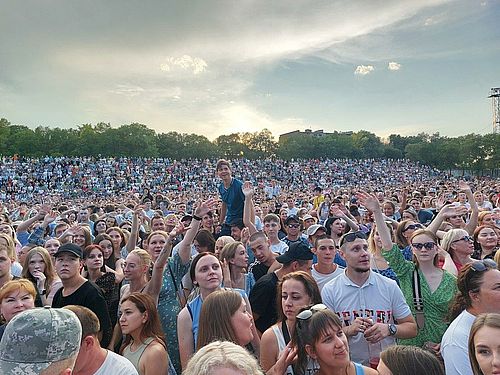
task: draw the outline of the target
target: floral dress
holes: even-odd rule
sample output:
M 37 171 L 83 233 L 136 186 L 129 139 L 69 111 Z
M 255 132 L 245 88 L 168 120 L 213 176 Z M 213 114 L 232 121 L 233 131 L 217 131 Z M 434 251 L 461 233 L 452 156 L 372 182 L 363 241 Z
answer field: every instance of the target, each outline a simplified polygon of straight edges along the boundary
M 441 339 L 449 324 L 446 320 L 449 310 L 449 306 L 458 290 L 456 284 L 456 278 L 443 269 L 443 275 L 440 283 L 436 290 L 432 292 L 423 274 L 419 269 L 419 273 L 424 311 L 425 324 L 423 328 L 419 330 L 416 338 L 406 339 L 399 339 L 398 342 L 404 345 L 412 345 L 421 347 L 427 342 L 440 343 Z M 413 273 L 415 269 L 415 264 L 411 261 L 407 261 L 397 245 L 393 245 L 393 247 L 390 251 L 383 250 L 382 255 L 389 263 L 391 267 L 396 273 L 399 280 L 400 286 L 407 303 L 411 310 L 414 317 L 416 316 L 416 312 L 413 300 Z
M 182 291 L 181 280 L 183 276 L 187 273 L 190 267 L 190 262 L 183 264 L 178 253 L 169 258 L 163 274 L 162 283 L 158 300 L 158 310 L 161 322 L 167 343 L 167 348 L 169 356 L 178 374 L 182 373 L 181 372 L 177 331 L 177 317 L 181 309 L 177 291 Z

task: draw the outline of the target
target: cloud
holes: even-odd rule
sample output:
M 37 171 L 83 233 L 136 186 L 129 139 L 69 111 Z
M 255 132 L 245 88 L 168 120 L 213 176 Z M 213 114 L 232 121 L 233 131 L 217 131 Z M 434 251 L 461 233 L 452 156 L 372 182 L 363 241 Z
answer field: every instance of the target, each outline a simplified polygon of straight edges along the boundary
M 395 71 L 400 70 L 401 66 L 401 64 L 396 62 L 389 62 L 388 65 L 388 70 L 393 71 Z
M 371 65 L 358 65 L 354 73 L 356 75 L 366 75 L 374 71 L 374 67 Z
M 175 67 L 188 71 L 192 71 L 192 73 L 196 75 L 201 73 L 205 71 L 208 66 L 206 62 L 202 59 L 197 57 L 192 57 L 188 55 L 184 55 L 180 57 L 169 57 L 166 59 L 166 63 L 161 64 L 160 69 L 163 71 L 169 72 Z

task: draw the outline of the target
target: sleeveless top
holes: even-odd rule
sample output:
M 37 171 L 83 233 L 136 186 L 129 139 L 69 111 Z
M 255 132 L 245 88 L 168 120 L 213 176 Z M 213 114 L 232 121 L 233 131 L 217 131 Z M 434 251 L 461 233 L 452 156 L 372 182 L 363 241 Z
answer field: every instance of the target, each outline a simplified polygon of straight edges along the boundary
M 282 331 L 278 325 L 273 325 L 271 328 L 277 340 L 279 353 L 281 353 L 285 349 L 286 345 Z M 319 369 L 319 365 L 316 361 L 311 358 L 309 358 L 306 369 L 305 374 L 308 375 L 312 375 L 316 373 Z M 294 375 L 294 372 L 292 366 L 288 366 L 284 375 Z M 281 324 L 287 324 L 282 322 Z
M 364 375 L 365 373 L 363 366 L 357 363 L 354 363 L 353 361 L 353 363 L 355 367 L 356 372 L 354 373 L 357 375 Z
M 130 361 L 134 366 L 137 370 L 139 373 L 139 365 L 140 359 L 142 356 L 145 350 L 148 346 L 148 345 L 155 340 L 151 337 L 146 339 L 144 343 L 141 343 L 141 344 L 133 353 L 130 349 L 131 344 L 127 345 L 124 349 L 122 355 Z

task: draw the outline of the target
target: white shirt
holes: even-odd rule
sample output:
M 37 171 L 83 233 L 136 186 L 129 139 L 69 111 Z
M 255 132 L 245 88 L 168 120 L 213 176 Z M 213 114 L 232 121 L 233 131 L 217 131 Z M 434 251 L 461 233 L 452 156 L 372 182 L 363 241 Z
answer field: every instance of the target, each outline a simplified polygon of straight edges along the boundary
M 349 279 L 344 272 L 327 283 L 323 288 L 321 294 L 323 303 L 340 317 L 344 326 L 348 326 L 358 317 L 370 318 L 376 323 L 394 323 L 394 319 L 401 319 L 410 316 L 411 312 L 400 289 L 395 281 L 371 271 L 367 280 L 362 286 L 358 286 Z M 348 338 L 351 356 L 351 360 L 363 364 L 368 364 L 370 356 L 368 343 L 361 332 Z M 381 341 L 382 350 L 387 347 L 395 344 L 395 337 L 389 336 Z
M 288 245 L 284 242 L 280 240 L 279 243 L 275 244 L 271 244 L 270 247 L 271 251 L 280 255 L 284 253 L 289 249 Z
M 130 361 L 124 357 L 113 352 L 107 349 L 107 355 L 105 360 L 98 370 L 93 375 L 107 375 L 111 374 L 116 375 L 139 375 L 136 369 Z
M 476 317 L 468 312 L 466 309 L 461 314 L 457 316 L 450 325 L 444 334 L 441 343 L 441 354 L 444 360 L 446 369 L 446 375 L 474 375 L 469 361 L 468 344 L 470 329 Z
M 316 265 L 317 264 L 313 264 L 311 271 L 311 274 L 315 280 L 319 288 L 320 292 L 321 292 L 323 288 L 328 282 L 332 280 L 336 277 L 340 275 L 344 272 L 344 268 L 341 267 L 337 265 L 336 269 L 331 273 L 329 274 L 324 274 L 319 272 L 315 269 Z

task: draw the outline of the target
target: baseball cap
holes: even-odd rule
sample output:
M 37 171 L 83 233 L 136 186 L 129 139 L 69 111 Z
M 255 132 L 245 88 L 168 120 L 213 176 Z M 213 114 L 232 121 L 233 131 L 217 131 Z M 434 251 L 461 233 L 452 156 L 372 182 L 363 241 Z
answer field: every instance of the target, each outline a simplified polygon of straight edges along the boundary
M 38 374 L 55 362 L 75 356 L 79 350 L 82 332 L 81 325 L 76 315 L 70 310 L 59 308 L 47 307 L 26 310 L 14 317 L 7 325 L 0 344 L 0 373 L 4 375 L 25 374 Z
M 83 259 L 83 253 L 81 247 L 73 243 L 67 243 L 60 246 L 54 255 L 54 257 L 56 257 L 62 253 L 66 252 L 71 253 L 77 256 L 78 257 Z
M 311 236 L 315 235 L 318 229 L 323 229 L 326 233 L 326 228 L 323 226 L 319 224 L 313 224 L 308 228 L 306 232 L 307 236 Z
M 277 262 L 284 264 L 289 263 L 296 260 L 313 260 L 313 254 L 310 250 L 308 246 L 302 242 L 295 242 L 290 245 L 288 250 L 284 253 L 276 258 Z
M 298 216 L 293 214 L 289 216 L 288 216 L 285 221 L 285 225 L 292 221 L 294 221 L 298 223 L 300 223 L 300 220 Z

